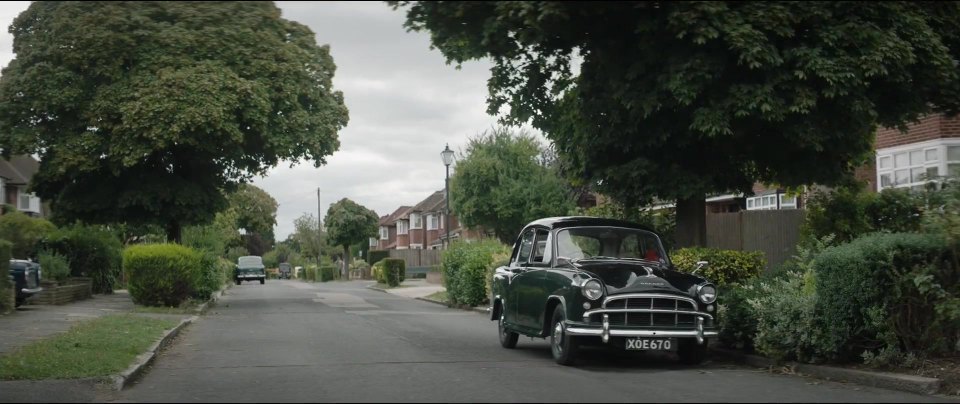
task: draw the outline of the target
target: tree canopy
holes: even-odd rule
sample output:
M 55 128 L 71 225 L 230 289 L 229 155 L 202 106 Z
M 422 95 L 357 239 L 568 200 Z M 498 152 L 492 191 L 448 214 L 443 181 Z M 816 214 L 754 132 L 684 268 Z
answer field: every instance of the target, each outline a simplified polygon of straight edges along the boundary
M 270 195 L 260 188 L 250 184 L 242 184 L 236 191 L 228 195 L 229 209 L 236 212 L 236 227 L 244 229 L 249 233 L 259 234 L 263 239 L 272 243 L 274 239 L 273 229 L 276 224 L 276 216 L 278 205 L 277 201 Z
M 349 270 L 350 254 L 349 249 L 350 245 L 365 241 L 377 235 L 379 217 L 375 212 L 348 199 L 344 198 L 330 206 L 324 219 L 330 244 L 344 247 L 343 265 L 341 277 L 345 277 Z
M 281 18 L 281 11 L 270 2 L 35 2 L 11 24 L 15 56 L 0 76 L 0 140 L 4 154 L 37 153 L 42 161 L 31 187 L 43 199 L 50 200 L 58 215 L 87 222 L 155 223 L 166 227 L 169 238 L 178 238 L 182 224 L 207 223 L 227 204 L 223 192 L 283 161 L 311 160 L 318 167 L 339 147 L 338 131 L 347 124 L 348 114 L 341 92 L 333 90 L 334 63 L 327 46 L 317 46 L 314 33 L 304 25 Z
M 511 124 L 529 122 L 546 133 L 579 180 L 599 183 L 598 190 L 632 207 L 655 199 L 678 200 L 678 229 L 693 214 L 703 221 L 705 193 L 731 191 L 751 192 L 754 181 L 796 186 L 817 183 L 830 185 L 846 178 L 870 155 L 877 125 L 905 128 L 905 124 L 931 112 L 955 113 L 960 102 L 960 75 L 957 68 L 960 34 L 960 4 L 943 2 L 647 2 L 633 1 L 596 3 L 586 7 L 574 2 L 416 2 L 389 2 L 406 9 L 408 29 L 430 32 L 432 43 L 453 63 L 488 57 L 494 62 L 489 81 L 488 113 L 495 114 L 508 107 L 502 119 Z
M 523 132 L 515 134 L 505 128 L 496 128 L 471 139 L 462 158 L 457 162 L 455 174 L 451 177 L 450 190 L 451 209 L 466 227 L 480 227 L 493 231 L 499 240 L 511 245 L 525 224 L 540 218 L 567 214 L 574 206 L 564 181 L 557 171 L 551 168 L 544 149 L 534 137 Z

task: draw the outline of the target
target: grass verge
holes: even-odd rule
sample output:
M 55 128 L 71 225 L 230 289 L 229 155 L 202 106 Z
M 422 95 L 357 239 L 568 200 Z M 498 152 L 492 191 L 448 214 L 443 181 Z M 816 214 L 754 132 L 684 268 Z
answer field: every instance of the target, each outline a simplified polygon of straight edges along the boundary
M 137 313 L 171 314 L 193 314 L 198 307 L 202 304 L 202 301 L 192 299 L 188 299 L 182 303 L 177 307 L 161 307 L 141 306 L 137 305 L 133 311 Z
M 448 303 L 448 299 L 447 292 L 445 291 L 439 291 L 425 297 L 428 299 L 433 300 L 434 300 L 446 303 Z
M 160 338 L 165 330 L 173 328 L 177 325 L 176 321 L 156 319 L 129 315 L 111 315 L 77 324 L 66 332 L 53 337 L 37 341 L 4 355 L 0 355 L 0 380 L 23 380 L 66 379 L 105 376 L 117 373 L 127 368 L 136 358 Z

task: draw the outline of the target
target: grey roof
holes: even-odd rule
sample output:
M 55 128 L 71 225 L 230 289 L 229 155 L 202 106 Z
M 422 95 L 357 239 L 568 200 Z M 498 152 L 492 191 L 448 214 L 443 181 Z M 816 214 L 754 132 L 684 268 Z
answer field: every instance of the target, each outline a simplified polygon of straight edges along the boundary
M 32 177 L 39 169 L 39 162 L 29 155 L 12 156 L 9 160 L 0 158 L 0 177 L 6 178 L 10 184 L 19 185 L 27 185 Z
M 389 215 L 385 216 L 381 218 L 379 223 L 382 227 L 384 225 L 388 226 L 393 225 L 394 222 L 404 214 L 412 207 L 409 206 L 402 206 Z
M 411 212 L 430 212 L 436 210 L 437 206 L 442 206 L 444 199 L 444 191 L 440 190 L 435 192 L 419 203 L 412 208 Z

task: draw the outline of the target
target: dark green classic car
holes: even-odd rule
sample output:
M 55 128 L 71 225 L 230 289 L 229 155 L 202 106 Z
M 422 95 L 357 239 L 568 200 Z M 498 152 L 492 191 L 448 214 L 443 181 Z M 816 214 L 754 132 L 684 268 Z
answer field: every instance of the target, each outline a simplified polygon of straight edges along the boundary
M 586 217 L 544 218 L 528 224 L 516 240 L 509 265 L 495 269 L 492 289 L 491 320 L 499 321 L 500 344 L 509 350 L 516 346 L 519 335 L 549 339 L 554 359 L 563 366 L 573 364 L 581 345 L 603 344 L 627 350 L 676 352 L 683 363 L 697 364 L 703 361 L 707 352 L 707 339 L 717 335 L 715 324 L 717 291 L 715 286 L 703 278 L 675 270 L 656 233 L 638 224 L 617 220 Z

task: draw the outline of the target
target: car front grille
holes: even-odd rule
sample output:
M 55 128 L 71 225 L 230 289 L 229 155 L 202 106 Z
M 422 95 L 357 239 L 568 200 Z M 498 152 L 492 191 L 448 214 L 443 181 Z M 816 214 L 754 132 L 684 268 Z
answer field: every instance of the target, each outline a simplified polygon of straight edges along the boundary
M 638 295 L 623 297 L 614 296 L 607 299 L 604 304 L 603 308 L 609 310 L 628 310 L 624 312 L 608 312 L 609 324 L 613 326 L 655 327 L 683 328 L 688 329 L 695 329 L 697 315 L 690 312 L 698 312 L 695 304 L 688 299 L 667 297 L 662 295 L 651 297 Z M 599 313 L 590 316 L 590 322 L 601 322 L 603 314 Z M 710 326 L 713 320 L 706 316 L 706 325 Z

